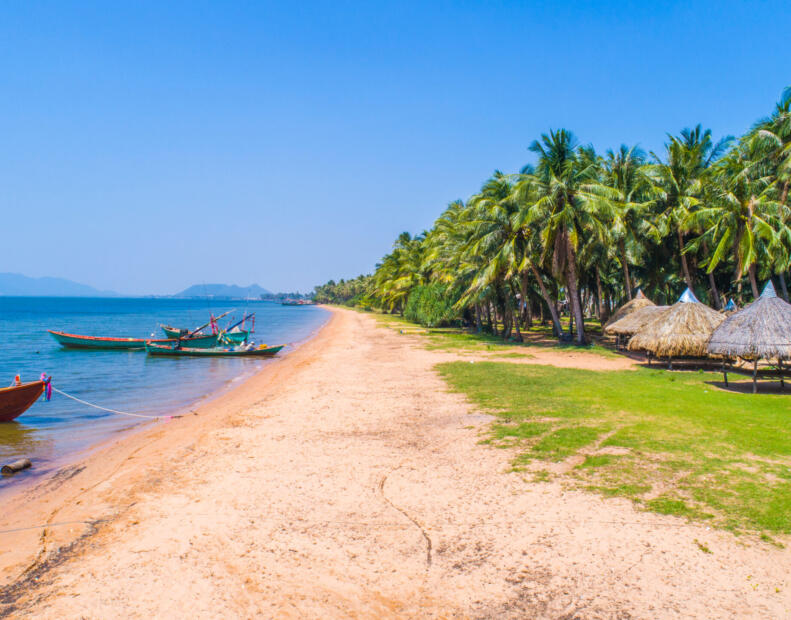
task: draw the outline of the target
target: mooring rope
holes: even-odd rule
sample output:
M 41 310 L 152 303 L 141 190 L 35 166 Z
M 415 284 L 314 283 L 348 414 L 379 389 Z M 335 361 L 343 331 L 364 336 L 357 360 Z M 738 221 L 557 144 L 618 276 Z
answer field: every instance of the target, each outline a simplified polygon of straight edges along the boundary
M 86 401 L 69 394 L 53 386 L 52 390 L 64 396 L 87 406 L 112 413 L 146 419 L 157 419 L 178 417 L 180 416 L 166 415 L 147 415 L 116 410 L 100 406 Z

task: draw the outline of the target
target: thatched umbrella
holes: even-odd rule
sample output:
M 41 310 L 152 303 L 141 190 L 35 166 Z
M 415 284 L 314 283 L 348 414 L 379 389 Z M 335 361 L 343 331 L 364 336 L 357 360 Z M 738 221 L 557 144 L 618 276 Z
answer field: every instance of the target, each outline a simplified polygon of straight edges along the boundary
M 687 289 L 677 302 L 638 331 L 629 341 L 628 349 L 634 351 L 645 351 L 651 356 L 668 359 L 671 369 L 673 357 L 703 358 L 707 356 L 707 344 L 712 333 L 725 319 L 724 315 L 699 302 L 690 289 Z
M 708 345 L 708 352 L 728 358 L 741 358 L 753 362 L 753 393 L 757 388 L 757 364 L 760 359 L 778 361 L 780 379 L 783 386 L 782 362 L 791 359 L 791 304 L 777 297 L 773 284 L 769 281 L 758 299 L 743 309 L 731 315 L 714 331 Z M 725 381 L 727 386 L 727 373 Z
M 616 309 L 612 316 L 605 325 L 605 331 L 611 325 L 635 311 L 641 308 L 652 306 L 655 304 L 647 298 L 639 288 L 638 291 L 634 298 Z
M 604 329 L 605 333 L 616 336 L 616 343 L 620 346 L 621 342 L 630 337 L 647 324 L 656 318 L 663 312 L 669 309 L 669 306 L 662 306 L 650 305 L 639 308 L 625 316 L 619 320 L 609 324 Z

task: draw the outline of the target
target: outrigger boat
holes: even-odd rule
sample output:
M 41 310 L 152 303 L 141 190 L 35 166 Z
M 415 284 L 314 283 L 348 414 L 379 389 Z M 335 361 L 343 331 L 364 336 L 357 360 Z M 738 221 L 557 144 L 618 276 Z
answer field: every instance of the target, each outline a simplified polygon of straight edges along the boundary
M 146 351 L 149 355 L 164 356 L 185 356 L 208 357 L 239 357 L 248 356 L 271 357 L 278 353 L 285 345 L 271 346 L 261 345 L 258 347 L 229 347 L 225 348 L 219 347 L 201 349 L 185 347 L 163 345 L 153 341 L 146 342 Z
M 36 381 L 4 388 L 0 388 L 0 423 L 7 422 L 11 422 L 33 405 L 43 392 L 46 386 L 45 381 Z
M 73 334 L 52 330 L 48 330 L 54 339 L 65 348 L 100 350 L 145 350 L 146 342 L 150 341 L 156 344 L 169 345 L 179 342 L 179 339 L 160 339 L 103 337 L 90 336 Z M 191 348 L 212 348 L 227 341 L 236 344 L 233 338 L 228 338 L 229 334 L 222 333 L 216 334 L 204 335 L 180 339 L 180 341 Z

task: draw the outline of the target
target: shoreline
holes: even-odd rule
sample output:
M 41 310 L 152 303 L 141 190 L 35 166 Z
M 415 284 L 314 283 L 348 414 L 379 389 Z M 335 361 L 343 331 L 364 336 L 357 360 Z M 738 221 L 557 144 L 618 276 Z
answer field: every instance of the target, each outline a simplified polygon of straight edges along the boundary
M 510 470 L 511 452 L 481 444 L 494 420 L 442 380 L 436 364 L 461 360 L 457 354 L 425 349 L 419 339 L 377 327 L 373 316 L 333 307 L 330 319 L 309 343 L 193 415 L 151 428 L 86 459 L 86 469 L 70 468 L 29 494 L 17 517 L 18 527 L 45 524 L 45 528 L 8 532 L 9 523 L 0 521 L 2 581 L 0 588 L 0 617 L 181 617 L 187 609 L 195 620 L 218 617 L 674 617 L 783 617 L 791 603 L 789 550 L 737 540 L 732 534 L 672 516 L 641 511 L 630 501 L 567 488 L 559 481 L 538 482 Z
M 293 348 L 286 356 L 272 358 L 262 367 L 240 380 L 236 377 L 227 381 L 224 385 L 173 411 L 172 415 L 138 423 L 116 431 L 92 445 L 74 453 L 41 475 L 27 478 L 0 490 L 0 500 L 5 508 L 0 520 L 0 588 L 7 586 L 23 575 L 14 573 L 13 567 L 26 569 L 22 565 L 25 557 L 32 561 L 46 553 L 45 549 L 31 551 L 38 543 L 38 539 L 46 539 L 45 547 L 60 547 L 71 544 L 84 534 L 75 535 L 78 525 L 89 525 L 97 520 L 89 518 L 65 519 L 71 527 L 70 532 L 57 531 L 52 519 L 36 518 L 45 516 L 46 511 L 42 504 L 62 504 L 55 510 L 60 511 L 68 508 L 64 503 L 68 494 L 86 490 L 76 485 L 86 482 L 90 485 L 101 473 L 102 465 L 112 463 L 116 469 L 144 448 L 148 438 L 164 441 L 183 430 L 185 436 L 198 432 L 203 424 L 217 423 L 228 414 L 227 407 L 243 408 L 255 401 L 254 391 L 263 383 L 267 383 L 271 375 L 286 371 L 297 363 L 299 354 L 318 341 L 334 319 L 334 311 L 324 306 L 329 316 L 305 338 L 290 344 Z M 9 551 L 1 538 L 15 535 L 14 549 Z
M 213 401 L 238 388 L 264 371 L 272 364 L 284 359 L 317 336 L 322 329 L 331 319 L 331 311 L 327 311 L 328 315 L 325 320 L 311 331 L 306 337 L 294 342 L 286 343 L 287 348 L 284 356 L 267 359 L 260 368 L 241 373 L 227 380 L 221 385 L 172 409 L 167 410 L 151 419 L 133 422 L 128 426 L 108 430 L 107 434 L 93 442 L 76 450 L 61 455 L 47 462 L 46 469 L 39 473 L 35 471 L 36 464 L 34 459 L 33 468 L 11 478 L 6 486 L 0 486 L 0 502 L 10 502 L 17 495 L 31 489 L 50 478 L 57 476 L 60 471 L 88 459 L 94 454 L 119 441 L 123 441 L 128 437 L 146 430 L 153 426 L 190 415 L 196 408 L 209 406 Z

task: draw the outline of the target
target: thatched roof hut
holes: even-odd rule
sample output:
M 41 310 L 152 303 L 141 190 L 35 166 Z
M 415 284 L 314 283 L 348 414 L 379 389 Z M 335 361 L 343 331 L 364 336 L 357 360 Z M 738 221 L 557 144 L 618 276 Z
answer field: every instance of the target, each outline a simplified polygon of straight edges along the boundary
M 615 311 L 611 317 L 605 325 L 605 331 L 611 325 L 639 309 L 645 307 L 654 306 L 654 303 L 647 298 L 643 293 L 641 289 L 639 289 L 635 297 L 618 308 Z
M 656 318 L 663 312 L 669 309 L 669 306 L 663 306 L 650 305 L 639 308 L 613 323 L 608 323 L 604 329 L 605 333 L 620 336 L 630 336 L 634 334 L 651 321 Z
M 725 319 L 724 315 L 699 302 L 688 288 L 677 302 L 638 331 L 629 341 L 628 349 L 632 351 L 645 351 L 656 357 L 664 358 L 683 357 L 706 357 L 708 340 L 713 332 Z
M 791 305 L 776 296 L 775 290 L 770 280 L 762 294 L 756 301 L 728 317 L 713 333 L 708 346 L 708 353 L 733 358 L 738 357 L 748 360 L 766 359 L 771 360 L 791 360 Z

